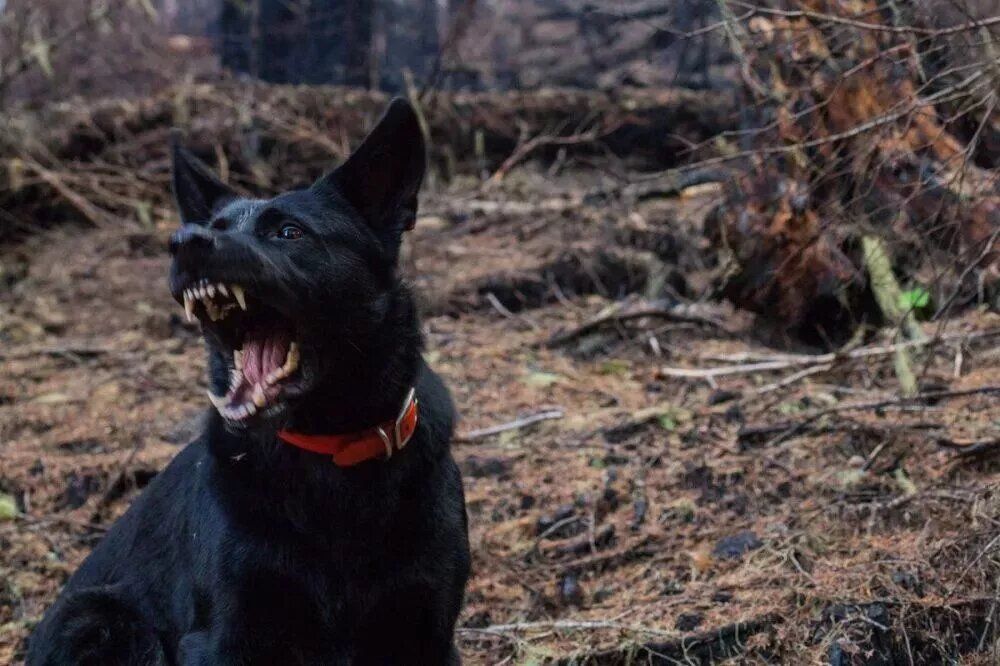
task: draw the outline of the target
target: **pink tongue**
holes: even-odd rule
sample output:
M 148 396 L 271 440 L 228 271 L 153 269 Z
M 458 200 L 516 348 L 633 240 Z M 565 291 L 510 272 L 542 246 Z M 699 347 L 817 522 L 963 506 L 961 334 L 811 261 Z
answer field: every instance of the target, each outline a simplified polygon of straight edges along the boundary
M 243 373 L 245 380 L 252 386 L 262 382 L 270 373 L 284 365 L 291 340 L 285 332 L 272 330 L 266 331 L 251 330 L 245 335 L 243 346 Z

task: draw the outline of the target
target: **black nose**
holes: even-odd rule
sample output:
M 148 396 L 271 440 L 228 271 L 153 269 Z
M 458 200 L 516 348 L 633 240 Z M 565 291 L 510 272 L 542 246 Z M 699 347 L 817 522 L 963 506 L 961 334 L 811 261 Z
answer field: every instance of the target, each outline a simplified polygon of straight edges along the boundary
M 180 253 L 205 254 L 210 251 L 214 243 L 214 238 L 212 232 L 202 226 L 190 224 L 185 224 L 170 237 L 169 248 L 171 255 L 176 256 Z

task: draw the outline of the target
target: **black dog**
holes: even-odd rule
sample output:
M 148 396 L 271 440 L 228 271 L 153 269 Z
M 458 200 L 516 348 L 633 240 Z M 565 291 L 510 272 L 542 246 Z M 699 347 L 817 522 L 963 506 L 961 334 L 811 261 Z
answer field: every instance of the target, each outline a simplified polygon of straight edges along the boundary
M 401 234 L 413 226 L 426 155 L 417 119 L 409 104 L 397 100 L 349 161 L 307 189 L 291 191 L 269 200 L 241 199 L 184 149 L 174 145 L 174 187 L 183 225 L 172 237 L 171 292 L 201 322 L 209 353 L 212 409 L 203 435 L 184 449 L 144 492 L 77 571 L 30 640 L 28 664 L 458 664 L 452 637 L 470 565 L 461 477 L 448 449 L 455 413 L 446 387 L 421 359 L 421 337 L 412 297 L 395 274 Z

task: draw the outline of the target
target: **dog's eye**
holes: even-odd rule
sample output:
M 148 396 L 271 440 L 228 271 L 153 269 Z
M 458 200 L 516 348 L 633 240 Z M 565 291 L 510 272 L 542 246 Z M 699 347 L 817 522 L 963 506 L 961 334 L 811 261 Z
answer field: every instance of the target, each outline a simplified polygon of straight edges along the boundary
M 287 224 L 280 228 L 277 234 L 277 237 L 284 240 L 295 240 L 301 238 L 304 232 L 297 225 Z

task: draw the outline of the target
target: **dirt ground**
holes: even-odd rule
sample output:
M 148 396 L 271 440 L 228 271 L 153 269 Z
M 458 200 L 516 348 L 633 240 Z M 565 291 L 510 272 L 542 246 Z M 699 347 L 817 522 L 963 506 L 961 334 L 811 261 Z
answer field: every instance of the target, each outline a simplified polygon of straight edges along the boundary
M 635 238 L 663 230 L 697 245 L 700 221 L 715 192 L 644 202 L 632 208 L 578 201 L 559 178 L 524 168 L 492 191 L 459 186 L 429 193 L 406 255 L 406 274 L 423 297 L 428 360 L 447 378 L 462 416 L 455 454 L 464 471 L 474 563 L 457 641 L 467 663 L 800 663 L 996 663 L 1000 653 L 997 631 L 1000 443 L 1000 316 L 978 310 L 924 328 L 937 343 L 914 349 L 928 401 L 898 401 L 888 334 L 874 334 L 849 352 L 821 364 L 803 358 L 764 323 L 715 301 L 688 311 L 656 306 L 648 316 L 616 316 L 646 304 L 641 295 L 661 272 L 635 249 Z M 59 227 L 0 254 L 7 267 L 24 264 L 25 272 L 0 292 L 0 490 L 16 503 L 0 522 L 0 663 L 20 662 L 26 637 L 66 578 L 136 494 L 192 436 L 207 405 L 199 335 L 167 293 L 166 222 L 152 229 Z M 781 366 L 703 376 L 679 376 L 759 362 Z M 489 435 L 481 430 L 541 414 L 552 418 Z M 607 320 L 566 335 L 597 316 Z

